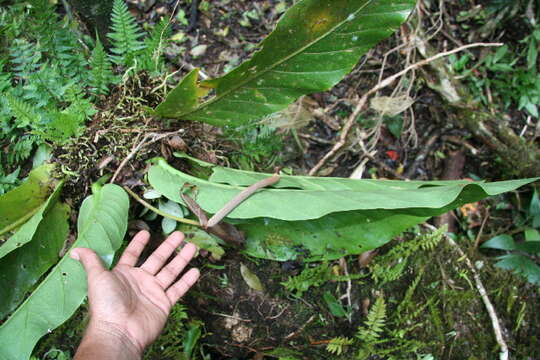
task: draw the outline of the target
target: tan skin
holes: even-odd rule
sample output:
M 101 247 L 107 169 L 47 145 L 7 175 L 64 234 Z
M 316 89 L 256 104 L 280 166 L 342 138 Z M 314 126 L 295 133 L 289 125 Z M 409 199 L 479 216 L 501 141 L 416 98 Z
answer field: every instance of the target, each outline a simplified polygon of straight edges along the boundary
M 183 233 L 177 232 L 170 235 L 148 258 L 140 267 L 134 267 L 150 237 L 148 232 L 142 230 L 133 239 L 127 247 L 116 266 L 110 271 L 105 269 L 99 257 L 91 249 L 78 248 L 71 251 L 71 257 L 81 262 L 87 274 L 90 322 L 75 356 L 74 360 L 88 360 L 92 359 L 109 360 L 136 360 L 141 359 L 145 348 L 157 338 L 162 330 L 172 307 L 190 288 L 199 279 L 199 270 L 194 268 L 186 272 L 179 280 L 175 281 L 179 275 L 185 268 L 197 250 L 195 245 L 187 243 L 177 255 L 167 264 L 167 260 L 182 243 L 184 238 Z

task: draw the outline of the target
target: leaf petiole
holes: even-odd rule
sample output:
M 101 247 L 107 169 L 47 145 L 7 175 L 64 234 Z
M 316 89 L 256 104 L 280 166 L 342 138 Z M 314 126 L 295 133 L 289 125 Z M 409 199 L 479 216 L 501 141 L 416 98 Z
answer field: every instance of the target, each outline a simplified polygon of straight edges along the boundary
M 184 218 L 177 217 L 163 212 L 157 208 L 156 208 L 145 201 L 137 195 L 130 189 L 128 187 L 124 186 L 124 190 L 130 194 L 135 200 L 150 210 L 156 213 L 161 216 L 183 223 L 196 226 L 201 227 L 201 224 L 197 221 Z

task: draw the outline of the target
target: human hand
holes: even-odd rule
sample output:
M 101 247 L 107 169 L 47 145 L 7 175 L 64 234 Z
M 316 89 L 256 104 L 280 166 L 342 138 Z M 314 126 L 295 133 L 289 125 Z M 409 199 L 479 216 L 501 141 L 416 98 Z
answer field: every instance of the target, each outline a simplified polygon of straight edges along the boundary
M 199 271 L 195 268 L 191 269 L 175 282 L 176 278 L 184 269 L 196 252 L 196 246 L 188 242 L 169 263 L 165 264 L 168 259 L 183 241 L 184 235 L 179 232 L 172 233 L 148 258 L 139 268 L 134 266 L 150 238 L 150 234 L 143 230 L 134 237 L 125 250 L 116 266 L 110 272 L 104 268 L 100 258 L 89 248 L 76 248 L 71 251 L 71 257 L 81 262 L 87 274 L 90 321 L 85 337 L 95 334 L 95 337 L 117 337 L 129 347 L 133 346 L 132 351 L 139 354 L 158 337 L 165 324 L 172 306 L 186 293 L 199 277 Z

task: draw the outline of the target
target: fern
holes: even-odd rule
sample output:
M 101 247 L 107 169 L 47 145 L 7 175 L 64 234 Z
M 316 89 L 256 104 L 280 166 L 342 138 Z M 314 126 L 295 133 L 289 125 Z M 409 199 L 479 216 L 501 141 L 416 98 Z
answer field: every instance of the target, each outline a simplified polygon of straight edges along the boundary
M 281 283 L 287 290 L 291 291 L 295 291 L 295 296 L 302 297 L 303 293 L 307 291 L 310 287 L 314 286 L 318 287 L 330 280 L 332 278 L 332 274 L 331 269 L 327 263 L 323 263 L 319 265 L 311 268 L 307 267 L 298 275 L 293 277 L 289 277 L 287 281 Z
M 16 120 L 16 127 L 22 128 L 40 123 L 41 119 L 40 115 L 37 114 L 31 106 L 27 103 L 18 99 L 10 94 L 6 94 L 6 98 L 12 114 Z
M 332 270 L 328 263 L 321 263 L 320 265 L 313 267 L 306 267 L 298 276 L 290 277 L 286 281 L 281 283 L 288 291 L 295 291 L 295 297 L 302 297 L 303 293 L 313 286 L 318 287 L 331 280 L 336 281 L 347 281 L 364 277 L 366 275 L 358 274 L 352 274 L 345 276 L 336 275 L 332 273 Z
M 410 285 L 405 293 L 404 297 L 401 301 L 397 308 L 396 312 L 398 317 L 402 320 L 403 315 L 402 315 L 409 304 L 411 304 L 411 300 L 414 293 L 423 276 L 423 268 Z
M 84 117 L 76 113 L 68 111 L 63 111 L 61 112 L 53 112 L 48 114 L 50 120 L 45 127 L 40 130 L 36 131 L 43 139 L 53 141 L 57 143 L 62 143 L 68 140 L 72 137 L 75 137 L 80 135 L 82 129 L 82 125 L 84 121 Z
M 87 71 L 88 63 L 84 55 L 85 50 L 77 40 L 81 36 L 79 32 L 71 28 L 67 19 L 58 23 L 54 32 L 54 37 L 47 34 L 41 38 L 47 38 L 52 40 L 48 48 L 48 54 L 51 59 L 54 59 L 60 70 L 60 74 L 66 78 L 78 81 L 83 80 Z
M 329 343 L 327 344 L 326 349 L 327 351 L 331 353 L 340 356 L 343 352 L 345 347 L 353 344 L 353 339 L 352 339 L 345 337 L 336 337 L 332 339 L 331 339 Z
M 12 86 L 11 83 L 11 74 L 4 71 L 6 60 L 0 60 L 0 93 L 5 93 Z
M 108 85 L 112 83 L 114 78 L 111 68 L 111 64 L 101 43 L 98 38 L 94 49 L 91 56 L 90 65 L 91 69 L 89 81 L 91 88 L 91 92 L 95 95 L 105 95 L 109 93 Z
M 384 298 L 381 296 L 379 296 L 370 310 L 367 316 L 367 319 L 363 327 L 359 327 L 357 332 L 356 337 L 362 341 L 362 342 L 371 344 L 377 341 L 380 337 L 384 327 L 386 319 L 386 304 Z
M 447 227 L 445 226 L 433 232 L 419 236 L 411 240 L 402 242 L 395 246 L 386 254 L 379 257 L 371 267 L 372 277 L 376 282 L 382 284 L 400 279 L 407 267 L 409 257 L 418 251 L 423 250 L 433 250 L 443 237 L 445 232 L 447 231 Z
M 63 76 L 62 75 L 58 68 L 45 62 L 42 67 L 35 72 L 29 75 L 22 88 L 21 97 L 26 101 L 33 104 L 38 108 L 44 108 L 58 105 L 64 101 L 62 101 L 67 90 L 71 87 L 76 85 L 75 81 Z
M 31 34 L 36 34 L 36 36 L 40 41 L 40 46 L 45 49 L 50 48 L 52 43 L 54 40 L 52 34 L 56 34 L 56 25 L 58 21 L 58 16 L 55 11 L 53 3 L 47 0 L 29 0 L 29 16 L 31 21 L 28 25 Z
M 361 348 L 357 355 L 357 359 L 365 359 L 373 353 L 374 347 L 378 342 L 384 329 L 386 318 L 386 305 L 383 296 L 378 297 L 368 314 L 364 326 L 359 327 L 356 336 L 361 342 Z
M 113 62 L 119 65 L 130 66 L 134 65 L 134 61 L 137 55 L 145 46 L 141 39 L 143 35 L 142 31 L 136 22 L 135 18 L 129 13 L 127 5 L 125 4 L 123 0 L 114 0 L 111 21 L 111 32 L 107 35 L 111 40 L 111 51 L 115 54 L 112 57 Z
M 40 66 L 41 52 L 36 49 L 36 45 L 29 42 L 23 39 L 15 39 L 9 49 L 10 56 L 12 60 L 14 74 L 21 79 L 26 79 L 33 73 L 38 70 Z
M 145 40 L 145 48 L 141 56 L 141 69 L 150 71 L 152 73 L 159 73 L 162 69 L 164 65 L 162 57 L 163 50 L 167 45 L 171 32 L 170 24 L 171 20 L 170 17 L 163 17 L 160 21 L 153 29 L 150 34 Z
M 7 155 L 7 160 L 9 164 L 16 164 L 21 162 L 29 158 L 35 146 L 39 140 L 37 136 L 33 135 L 23 135 L 21 138 L 12 138 L 12 144 L 9 148 L 9 152 Z

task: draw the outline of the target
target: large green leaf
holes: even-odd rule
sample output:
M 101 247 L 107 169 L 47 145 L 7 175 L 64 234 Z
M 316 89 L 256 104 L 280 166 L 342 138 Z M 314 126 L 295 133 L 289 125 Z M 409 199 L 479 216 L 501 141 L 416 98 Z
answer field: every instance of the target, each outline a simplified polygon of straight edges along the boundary
M 296 3 L 281 19 L 272 33 L 262 42 L 260 50 L 250 59 L 223 77 L 197 84 L 197 70 L 189 73 L 156 110 L 157 115 L 166 117 L 200 121 L 219 126 L 238 126 L 285 108 L 300 96 L 329 89 L 342 79 L 371 47 L 394 32 L 406 19 L 414 7 L 416 0 L 303 0 Z M 200 105 L 197 97 L 206 94 L 208 88 L 216 88 L 215 96 Z
M 4 318 L 8 313 L 16 308 L 24 299 L 26 293 L 52 265 L 56 263 L 69 231 L 68 219 L 70 210 L 68 205 L 57 203 L 44 217 L 30 242 L 24 246 L 15 250 L 3 258 L 0 262 L 0 320 Z
M 336 259 L 351 254 L 359 254 L 380 247 L 407 229 L 432 217 L 425 212 L 412 209 L 408 211 L 388 210 L 372 210 L 336 213 L 325 216 L 319 219 L 303 221 L 286 221 L 267 218 L 249 220 L 236 226 L 246 234 L 246 253 L 255 257 L 281 261 L 292 260 L 300 256 L 309 261 L 327 260 Z
M 307 260 L 335 259 L 348 254 L 358 254 L 381 246 L 408 228 L 467 203 L 512 190 L 535 180 L 529 179 L 489 183 L 461 181 L 427 181 L 355 180 L 351 179 L 284 176 L 270 189 L 261 190 L 249 198 L 230 214 L 228 219 L 246 234 L 246 253 L 252 256 L 283 261 L 301 256 Z M 185 184 L 194 185 L 196 190 L 193 195 L 200 206 L 209 213 L 215 213 L 230 199 L 248 186 L 270 175 L 224 168 L 196 161 L 197 165 L 202 166 L 212 171 L 207 180 L 196 178 L 174 169 L 163 160 L 159 160 L 150 170 L 148 176 L 150 184 L 159 192 L 173 201 L 182 202 L 179 195 Z
M 437 209 L 443 208 L 457 200 L 463 203 L 477 201 L 488 196 L 510 191 L 535 180 L 529 179 L 489 183 L 475 182 L 444 182 L 439 185 L 435 182 L 424 182 L 382 181 L 300 177 L 295 181 L 294 177 L 284 177 L 284 181 L 294 188 L 272 188 L 257 192 L 230 213 L 229 218 L 238 219 L 247 219 L 263 217 L 292 221 L 316 219 L 332 213 L 353 210 L 398 209 L 418 208 Z M 175 169 L 161 159 L 149 169 L 148 180 L 156 190 L 171 200 L 181 203 L 180 191 L 185 184 L 196 185 L 196 202 L 207 212 L 216 213 L 231 199 L 246 187 L 241 186 L 216 183 L 191 176 Z M 254 173 L 244 172 L 248 176 L 255 176 Z M 337 184 L 335 190 L 330 184 Z M 218 166 L 213 169 L 223 171 Z
M 83 301 L 87 291 L 85 273 L 80 264 L 66 254 L 35 290 L 7 320 L 0 328 L 0 360 L 24 360 L 28 359 L 34 346 L 42 336 L 57 327 L 69 318 Z M 111 264 L 115 251 L 120 247 L 127 228 L 127 223 L 129 200 L 123 189 L 115 185 L 105 185 L 102 189 L 97 189 L 93 195 L 84 200 L 79 213 L 78 224 L 78 237 L 73 247 L 88 247 L 94 249 L 103 259 L 107 265 Z
M 56 187 L 54 191 L 45 202 L 38 207 L 37 210 L 30 219 L 21 225 L 18 229 L 0 248 L 0 259 L 7 255 L 9 253 L 23 246 L 33 239 L 34 235 L 45 215 L 56 203 L 60 195 L 63 186 L 63 182 L 60 182 Z M 27 201 L 31 202 L 31 198 Z
M 0 197 L 0 235 L 1 235 L 19 226 L 26 221 L 39 210 L 40 206 L 44 203 L 53 189 L 54 180 L 51 176 L 51 172 L 54 167 L 53 165 L 43 165 L 33 170 L 22 185 Z

